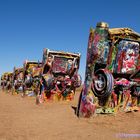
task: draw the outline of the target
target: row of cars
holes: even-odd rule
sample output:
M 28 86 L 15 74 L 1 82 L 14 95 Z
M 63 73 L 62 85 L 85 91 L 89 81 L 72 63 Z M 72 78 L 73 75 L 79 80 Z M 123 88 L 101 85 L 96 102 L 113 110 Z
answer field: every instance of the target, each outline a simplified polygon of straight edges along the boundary
M 79 98 L 78 106 L 76 112 L 77 116 L 88 117 L 95 113 L 113 113 L 117 110 L 121 109 L 127 112 L 139 110 L 138 104 L 140 104 L 140 34 L 136 32 L 129 28 L 109 28 L 108 24 L 103 22 L 98 23 L 95 29 L 90 30 L 88 43 L 86 63 L 85 78 L 84 84 Z M 23 68 L 18 69 L 14 68 L 14 73 L 5 73 L 1 78 L 3 88 L 12 89 L 12 93 L 22 91 L 22 96 L 28 95 L 30 93 L 34 93 L 36 96 L 36 103 L 41 103 L 45 100 L 56 99 L 72 100 L 75 93 L 75 89 L 81 85 L 81 77 L 78 73 L 80 60 L 80 54 L 57 51 L 51 51 L 48 49 L 44 49 L 42 62 L 35 62 L 25 61 Z
M 81 86 L 81 77 L 78 73 L 79 66 L 80 62 L 80 54 L 78 53 L 73 53 L 58 51 L 53 51 L 48 49 L 44 49 L 43 52 L 43 58 L 41 62 L 37 61 L 28 61 L 26 60 L 23 65 L 23 67 L 19 68 L 14 67 L 14 68 L 13 72 L 8 72 L 4 73 L 1 77 L 1 85 L 2 89 L 12 93 L 13 94 L 18 93 L 16 94 L 20 93 L 22 97 L 35 95 L 36 97 L 36 103 L 41 103 L 45 101 L 46 100 L 55 100 L 53 99 L 62 100 L 72 100 L 74 96 L 76 88 Z

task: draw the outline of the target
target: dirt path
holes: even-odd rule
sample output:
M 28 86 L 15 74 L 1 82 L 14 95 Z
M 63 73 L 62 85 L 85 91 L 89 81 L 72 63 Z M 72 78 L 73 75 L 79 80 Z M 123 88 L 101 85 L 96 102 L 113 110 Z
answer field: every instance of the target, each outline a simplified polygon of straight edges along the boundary
M 71 106 L 76 106 L 79 95 L 77 93 L 75 100 L 71 102 L 64 102 L 46 103 L 39 106 L 35 105 L 35 99 L 30 97 L 22 98 L 18 95 L 12 95 L 4 93 L 0 90 L 0 140 L 94 140 L 98 140 L 128 139 L 140 139 L 140 112 L 135 113 L 121 114 L 117 114 L 117 116 L 111 115 L 108 116 L 102 115 L 89 119 L 79 119 L 74 115 L 74 111 Z M 139 136 L 135 134 L 139 134 Z

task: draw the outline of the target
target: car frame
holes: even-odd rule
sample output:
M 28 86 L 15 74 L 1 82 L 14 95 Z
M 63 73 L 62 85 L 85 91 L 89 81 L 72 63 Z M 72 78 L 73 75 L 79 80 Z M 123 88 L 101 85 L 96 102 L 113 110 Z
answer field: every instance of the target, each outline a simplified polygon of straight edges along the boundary
M 135 80 L 134 75 L 132 79 L 132 76 L 136 71 L 140 69 L 140 34 L 136 32 L 129 28 L 109 28 L 108 24 L 104 22 L 99 22 L 95 29 L 91 28 L 90 31 L 88 43 L 86 69 L 84 85 L 79 99 L 77 112 L 77 116 L 88 117 L 92 116 L 95 112 L 102 113 L 113 113 L 119 110 L 119 107 L 122 106 L 122 110 L 127 112 L 129 111 L 138 110 L 137 106 L 132 100 L 136 100 L 140 96 L 136 93 L 134 97 L 135 88 L 140 86 L 139 82 Z
M 40 90 L 36 99 L 36 103 L 42 103 L 45 99 L 48 100 L 56 100 L 54 99 L 61 100 L 72 100 L 74 96 L 75 92 L 75 89 L 81 85 L 81 77 L 78 73 L 79 66 L 80 62 L 80 53 L 74 53 L 59 51 L 53 51 L 48 49 L 44 49 L 43 53 L 42 68 L 41 76 L 40 81 Z
M 12 94 L 18 93 L 16 94 L 21 93 L 23 93 L 23 83 L 24 79 L 23 78 L 23 74 L 24 70 L 23 67 L 19 67 L 19 68 L 14 67 L 13 72 L 12 86 Z
M 39 81 L 40 75 L 42 64 L 41 62 L 37 61 L 32 61 L 26 60 L 23 65 L 24 67 L 23 66 L 24 70 L 23 69 L 24 84 L 23 92 L 24 94 L 22 95 L 27 95 L 36 91 L 38 87 L 38 84 L 37 84 Z

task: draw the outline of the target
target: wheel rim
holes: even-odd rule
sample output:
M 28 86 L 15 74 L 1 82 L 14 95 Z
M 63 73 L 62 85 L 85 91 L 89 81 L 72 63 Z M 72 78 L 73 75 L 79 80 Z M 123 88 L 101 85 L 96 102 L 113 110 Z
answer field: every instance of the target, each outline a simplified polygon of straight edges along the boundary
M 99 74 L 97 78 L 97 80 L 95 80 L 95 88 L 99 91 L 105 90 L 104 89 L 106 85 L 106 81 L 105 77 L 101 74 Z
M 92 88 L 93 92 L 95 95 L 96 96 L 102 98 L 109 96 L 111 94 L 113 87 L 113 78 L 112 74 L 107 71 L 103 69 L 101 69 L 95 72 L 95 74 L 96 78 L 94 80 L 93 78 L 93 83 L 94 83 Z

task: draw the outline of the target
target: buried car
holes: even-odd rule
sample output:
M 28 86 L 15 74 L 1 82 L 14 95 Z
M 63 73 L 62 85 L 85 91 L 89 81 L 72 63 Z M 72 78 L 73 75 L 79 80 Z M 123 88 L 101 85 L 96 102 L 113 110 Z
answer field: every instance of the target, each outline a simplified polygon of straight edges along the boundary
M 7 90 L 9 92 L 11 90 L 12 86 L 12 81 L 13 73 L 11 72 L 8 72 L 4 73 L 1 77 L 1 86 L 4 91 L 4 89 Z
M 44 49 L 43 56 L 42 67 L 42 71 L 40 81 L 40 89 L 38 93 L 38 95 L 36 99 L 36 102 L 39 103 L 43 102 L 45 99 L 48 100 L 71 100 L 73 99 L 75 93 L 75 89 L 81 85 L 81 77 L 78 73 L 79 66 L 80 62 L 80 54 L 78 53 L 73 53 L 58 51 L 52 51 L 48 49 Z
M 8 72 L 6 82 L 6 90 L 9 92 L 12 88 L 12 83 L 13 73 L 12 72 Z
M 24 86 L 23 91 L 24 89 L 23 93 L 25 93 L 22 95 L 28 95 L 26 94 L 34 93 L 38 87 L 39 80 L 41 71 L 42 63 L 35 61 L 27 61 L 27 59 L 24 63 L 23 80 L 24 78 Z
M 138 110 L 137 105 L 137 100 L 140 95 L 140 85 L 139 81 L 140 79 L 139 75 L 140 65 L 140 34 L 136 32 L 129 28 L 114 28 L 110 29 L 107 23 L 103 22 L 97 23 L 96 30 L 91 29 L 90 31 L 88 43 L 86 69 L 85 80 L 84 84 L 79 100 L 77 112 L 77 116 L 85 117 L 89 117 L 96 112 L 97 113 L 112 113 L 118 111 L 121 106 L 122 108 L 121 110 L 128 112 L 129 111 Z
M 1 77 L 1 88 L 4 90 L 6 86 L 6 83 L 8 72 L 6 72 L 2 74 Z
M 22 94 L 23 90 L 23 81 L 24 81 L 23 77 L 23 73 L 24 69 L 22 68 L 18 68 L 14 67 L 13 76 L 12 82 L 13 80 L 12 85 L 12 94 L 17 93 L 17 95 L 20 91 Z

